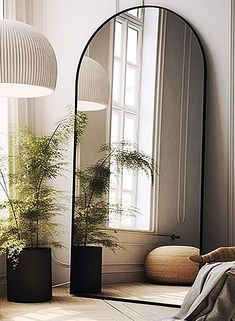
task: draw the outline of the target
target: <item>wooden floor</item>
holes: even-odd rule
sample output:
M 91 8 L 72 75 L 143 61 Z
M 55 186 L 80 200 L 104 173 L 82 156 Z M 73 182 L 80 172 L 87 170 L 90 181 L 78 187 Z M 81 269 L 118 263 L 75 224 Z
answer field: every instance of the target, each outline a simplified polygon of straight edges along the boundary
M 103 285 L 102 289 L 102 293 L 97 296 L 106 298 L 110 297 L 119 299 L 122 298 L 134 301 L 142 301 L 148 303 L 152 302 L 155 303 L 160 303 L 176 305 L 181 305 L 185 296 L 189 289 L 189 287 L 187 286 L 158 285 L 158 284 L 143 282 L 137 283 L 127 283 L 113 284 Z
M 64 288 L 56 288 L 53 293 L 53 300 L 45 303 L 29 304 L 16 303 L 8 302 L 3 296 L 0 301 L 0 320 L 3 321 L 128 321 L 132 320 L 139 321 L 155 321 L 163 319 L 173 315 L 179 310 L 177 308 L 173 308 L 150 305 L 132 303 L 120 302 L 109 300 L 75 297 L 68 294 L 68 290 Z

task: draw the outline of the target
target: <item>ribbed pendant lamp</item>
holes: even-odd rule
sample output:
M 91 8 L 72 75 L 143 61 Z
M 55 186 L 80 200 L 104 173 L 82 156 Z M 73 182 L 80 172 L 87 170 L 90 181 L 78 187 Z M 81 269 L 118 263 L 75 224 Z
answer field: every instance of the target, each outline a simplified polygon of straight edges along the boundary
M 108 77 L 103 67 L 96 61 L 90 57 L 84 56 L 80 69 L 79 75 L 78 92 L 78 110 L 83 111 L 90 111 L 101 110 L 107 107 L 109 103 L 109 82 Z
M 55 90 L 57 75 L 57 64 L 54 51 L 48 40 L 31 26 L 21 22 L 4 19 L 0 21 L 0 96 L 9 97 L 36 97 L 49 95 Z

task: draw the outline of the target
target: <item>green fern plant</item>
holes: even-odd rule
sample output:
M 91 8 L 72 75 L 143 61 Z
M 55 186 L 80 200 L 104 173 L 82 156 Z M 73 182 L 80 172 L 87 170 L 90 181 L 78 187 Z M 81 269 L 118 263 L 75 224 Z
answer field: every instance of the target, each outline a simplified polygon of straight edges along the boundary
M 77 171 L 76 175 L 79 182 L 79 194 L 75 200 L 74 240 L 73 241 L 75 246 L 84 246 L 91 244 L 101 245 L 109 248 L 114 251 L 119 247 L 117 238 L 109 234 L 105 229 L 109 219 L 109 213 L 112 212 L 121 215 L 137 215 L 138 209 L 134 207 L 126 208 L 121 204 L 111 204 L 108 199 L 107 194 L 109 190 L 110 182 L 110 178 L 112 174 L 117 175 L 122 172 L 123 168 L 136 172 L 140 170 L 144 171 L 146 175 L 150 176 L 153 184 L 154 177 L 157 173 L 157 168 L 152 158 L 145 153 L 139 150 L 137 145 L 129 142 L 122 141 L 117 143 L 103 145 L 100 150 L 103 155 L 96 163 L 83 169 Z M 115 168 L 114 172 L 111 168 Z M 115 166 L 110 165 L 115 164 Z
M 32 248 L 37 247 L 57 247 L 61 245 L 55 240 L 58 235 L 58 225 L 53 221 L 53 217 L 62 211 L 65 207 L 58 201 L 62 197 L 61 192 L 50 185 L 50 181 L 56 178 L 60 175 L 67 163 L 64 159 L 66 148 L 66 143 L 73 131 L 76 124 L 77 142 L 83 133 L 87 122 L 86 114 L 79 112 L 75 119 L 71 111 L 69 116 L 59 122 L 51 135 L 46 135 L 38 137 L 33 134 L 29 129 L 20 129 L 17 138 L 12 141 L 12 147 L 17 154 L 12 157 L 8 157 L 10 172 L 6 177 L 6 171 L 0 168 L 0 186 L 6 197 L 5 201 L 0 204 L 0 209 L 7 209 L 9 214 L 7 218 L 0 219 L 0 254 L 5 253 L 17 263 L 19 255 L 23 248 L 28 247 Z

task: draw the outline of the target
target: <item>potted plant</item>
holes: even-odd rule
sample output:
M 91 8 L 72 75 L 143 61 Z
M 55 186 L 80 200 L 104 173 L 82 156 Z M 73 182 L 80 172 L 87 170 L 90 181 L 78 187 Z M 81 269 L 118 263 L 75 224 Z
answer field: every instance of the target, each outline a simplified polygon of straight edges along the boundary
M 8 157 L 9 169 L 8 176 L 1 168 L 0 173 L 1 177 L 0 184 L 2 190 L 5 194 L 6 200 L 1 203 L 1 209 L 8 209 L 8 216 L 0 220 L 0 236 L 1 242 L 0 249 L 0 253 L 6 253 L 7 257 L 7 296 L 8 300 L 16 302 L 40 302 L 50 300 L 52 296 L 51 255 L 51 246 L 57 247 L 61 245 L 55 240 L 58 234 L 57 224 L 53 220 L 54 216 L 60 213 L 64 207 L 58 200 L 62 193 L 49 184 L 50 181 L 60 175 L 66 163 L 64 160 L 65 145 L 64 144 L 73 130 L 73 122 L 71 122 L 71 116 L 61 121 L 51 135 L 46 135 L 38 137 L 33 134 L 29 129 L 21 129 L 12 146 L 16 154 L 14 157 Z M 86 116 L 80 112 L 77 117 L 77 131 L 82 135 L 86 122 Z
M 134 171 L 143 170 L 146 174 L 151 176 L 152 182 L 157 171 L 156 167 L 151 157 L 140 151 L 136 145 L 128 142 L 123 141 L 118 143 L 108 144 L 102 146 L 101 151 L 103 155 L 96 163 L 81 170 L 77 171 L 76 175 L 79 182 L 79 194 L 75 199 L 75 218 L 73 224 L 73 239 L 71 261 L 70 294 L 93 293 L 101 292 L 102 246 L 109 248 L 114 251 L 119 248 L 118 239 L 110 234 L 106 228 L 110 211 L 123 215 L 134 215 L 139 211 L 133 207 L 127 209 L 121 204 L 111 204 L 107 196 L 110 184 L 110 178 L 112 174 L 116 175 L 121 172 L 123 168 Z M 110 165 L 115 164 L 115 166 Z

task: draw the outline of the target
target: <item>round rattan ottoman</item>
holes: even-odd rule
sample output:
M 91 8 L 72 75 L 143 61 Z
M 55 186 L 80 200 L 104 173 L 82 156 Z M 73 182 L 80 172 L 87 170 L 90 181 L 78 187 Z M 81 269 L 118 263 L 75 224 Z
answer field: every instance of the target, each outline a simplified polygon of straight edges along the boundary
M 199 269 L 198 264 L 190 260 L 189 257 L 192 255 L 199 255 L 199 249 L 189 246 L 162 246 L 153 250 L 147 255 L 145 263 L 145 272 L 147 277 L 152 281 L 163 284 L 175 284 L 188 285 L 193 283 L 195 279 Z

